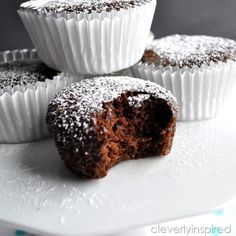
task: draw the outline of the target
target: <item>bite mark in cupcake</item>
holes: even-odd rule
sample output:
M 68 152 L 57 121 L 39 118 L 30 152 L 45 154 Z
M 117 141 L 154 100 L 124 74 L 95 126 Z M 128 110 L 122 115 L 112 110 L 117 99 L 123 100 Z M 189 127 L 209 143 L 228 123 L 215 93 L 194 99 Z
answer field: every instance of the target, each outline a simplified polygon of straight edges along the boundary
M 56 95 L 54 100 L 50 102 L 47 115 L 47 121 L 49 128 L 55 139 L 58 150 L 67 167 L 73 172 L 81 176 L 89 178 L 100 178 L 105 176 L 111 167 L 125 160 L 144 158 L 149 156 L 162 155 L 166 155 L 170 152 L 174 135 L 178 111 L 178 105 L 172 94 L 156 84 L 150 82 L 128 77 L 101 77 L 99 78 L 87 79 L 73 84 Z

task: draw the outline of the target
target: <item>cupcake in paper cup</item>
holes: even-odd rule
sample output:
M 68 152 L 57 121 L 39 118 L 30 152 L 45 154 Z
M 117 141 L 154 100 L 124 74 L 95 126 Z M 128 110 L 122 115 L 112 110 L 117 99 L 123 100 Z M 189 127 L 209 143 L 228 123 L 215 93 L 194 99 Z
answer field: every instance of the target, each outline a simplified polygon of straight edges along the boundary
M 26 2 L 22 4 L 18 12 L 42 60 L 49 66 L 55 69 L 73 74 L 107 74 L 127 68 L 133 65 L 140 60 L 144 52 L 149 36 L 150 29 L 156 5 L 156 0 L 94 0 L 90 1 L 80 0 L 36 0 Z
M 123 71 L 122 74 L 129 75 L 158 83 L 159 84 L 172 92 L 177 99 L 180 106 L 179 120 L 186 121 L 202 120 L 215 117 L 229 98 L 236 79 L 236 41 L 219 37 L 203 36 L 173 35 L 152 41 L 146 48 L 146 50 L 140 62 L 127 70 Z
M 45 120 L 48 104 L 54 97 L 56 93 L 66 86 L 78 80 L 80 77 L 59 75 L 58 72 L 53 69 L 51 69 L 41 62 L 37 54 L 36 50 L 15 50 L 11 51 L 0 52 L 0 132 L 0 143 L 18 143 L 32 141 L 43 138 L 48 137 L 49 135 Z

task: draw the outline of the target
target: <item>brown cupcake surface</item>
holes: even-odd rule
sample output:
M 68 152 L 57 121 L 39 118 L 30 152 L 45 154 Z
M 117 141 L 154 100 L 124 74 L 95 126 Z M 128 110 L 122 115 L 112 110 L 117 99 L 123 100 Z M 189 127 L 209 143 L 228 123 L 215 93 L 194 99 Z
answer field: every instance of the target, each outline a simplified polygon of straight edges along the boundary
M 198 35 L 194 36 L 182 35 L 173 35 L 169 36 L 155 40 L 147 46 L 146 50 L 140 63 L 154 64 L 158 66 L 169 66 L 182 68 L 185 67 L 193 68 L 195 66 L 200 67 L 203 65 L 210 65 L 213 61 L 214 63 L 221 62 L 227 62 L 227 60 L 236 60 L 236 41 L 224 38 L 208 36 Z
M 73 172 L 81 176 L 89 178 L 98 178 L 106 176 L 109 169 L 120 162 L 125 160 L 143 158 L 150 156 L 165 155 L 170 152 L 174 135 L 178 110 L 178 105 L 172 94 L 154 83 L 128 77 L 100 77 L 86 80 L 73 84 L 68 88 L 57 94 L 55 98 L 49 105 L 47 116 L 47 121 L 49 128 L 55 139 L 58 150 L 67 167 Z

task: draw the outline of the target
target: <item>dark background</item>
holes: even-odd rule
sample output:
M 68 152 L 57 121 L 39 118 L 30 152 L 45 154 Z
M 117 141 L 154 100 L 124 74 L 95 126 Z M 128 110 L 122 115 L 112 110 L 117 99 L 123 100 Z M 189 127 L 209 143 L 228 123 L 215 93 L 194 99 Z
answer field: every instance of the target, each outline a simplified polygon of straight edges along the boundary
M 174 33 L 197 34 L 203 34 L 228 37 L 231 38 L 236 39 L 236 0 L 158 0 L 158 4 L 152 29 L 156 37 L 159 37 Z M 19 6 L 25 0 L 1 0 L 0 11 L 0 27 L 1 31 L 0 36 L 0 50 L 15 49 L 33 47 L 16 12 Z

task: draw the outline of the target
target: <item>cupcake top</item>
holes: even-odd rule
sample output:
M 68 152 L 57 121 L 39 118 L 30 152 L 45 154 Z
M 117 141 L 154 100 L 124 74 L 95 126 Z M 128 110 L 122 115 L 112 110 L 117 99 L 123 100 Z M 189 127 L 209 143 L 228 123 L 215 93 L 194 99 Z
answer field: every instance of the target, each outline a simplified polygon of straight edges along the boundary
M 194 36 L 180 35 L 174 35 L 166 37 L 155 40 L 148 45 L 141 61 L 144 63 L 166 66 L 181 67 L 179 68 L 187 67 L 191 68 L 196 66 L 200 67 L 205 64 L 206 65 L 210 65 L 211 62 L 227 62 L 227 60 L 236 60 L 236 41 L 224 38 L 218 37 L 207 36 L 199 35 Z
M 20 62 L 16 62 L 6 63 L 0 64 L 0 89 L 4 89 L 6 87 L 13 87 L 18 85 L 21 86 L 25 86 L 28 84 L 35 84 L 38 82 L 43 82 L 47 79 L 53 79 L 53 76 L 57 75 L 57 72 L 54 70 L 49 68 L 44 64 L 40 62 L 36 62 L 18 61 Z
M 88 0 L 90 1 L 82 0 L 32 0 L 21 4 L 21 8 L 24 9 L 28 9 L 39 12 L 44 13 L 79 13 L 87 13 L 89 14 L 95 12 L 99 13 L 104 12 L 111 12 L 112 10 L 121 11 L 119 10 L 133 8 L 142 4 L 149 1 L 150 0 Z
M 172 110 L 173 114 L 177 115 L 178 109 L 178 105 L 176 99 L 169 91 L 158 85 L 149 81 L 146 81 L 129 77 L 96 77 L 98 78 L 87 79 L 71 85 L 67 88 L 58 93 L 49 105 L 47 119 L 47 123 L 52 125 L 58 131 L 58 135 L 62 135 L 61 130 L 64 134 L 56 139 L 63 141 L 64 142 L 68 136 L 68 141 L 74 139 L 79 142 L 83 141 L 83 135 L 73 132 L 80 129 L 85 130 L 88 135 L 95 121 L 94 119 L 97 112 L 102 112 L 105 104 L 111 102 L 123 94 L 129 92 L 130 94 L 128 99 L 130 107 L 136 107 L 140 105 L 140 103 L 152 97 L 163 99 L 169 104 Z

